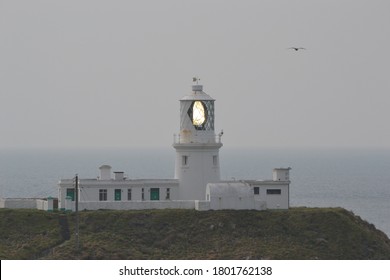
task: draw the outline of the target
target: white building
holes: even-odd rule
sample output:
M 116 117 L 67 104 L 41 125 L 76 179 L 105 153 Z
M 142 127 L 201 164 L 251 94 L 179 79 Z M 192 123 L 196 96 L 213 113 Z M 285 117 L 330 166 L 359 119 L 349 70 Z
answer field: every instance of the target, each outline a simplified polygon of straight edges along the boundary
M 173 146 L 176 150 L 175 173 L 174 179 L 134 179 L 126 178 L 123 172 L 112 172 L 110 166 L 106 165 L 101 166 L 99 177 L 92 179 L 79 179 L 76 196 L 74 179 L 64 179 L 59 182 L 59 208 L 65 210 L 75 210 L 75 198 L 78 196 L 78 206 L 80 210 L 115 209 L 149 209 L 184 208 L 201 210 L 236 209 L 289 209 L 289 168 L 277 168 L 273 170 L 273 179 L 265 181 L 250 180 L 234 181 L 221 181 L 220 174 L 219 150 L 222 146 L 221 139 L 223 132 L 216 135 L 214 125 L 215 117 L 214 104 L 215 100 L 205 93 L 201 84 L 192 85 L 192 92 L 180 99 L 180 133 L 174 137 Z

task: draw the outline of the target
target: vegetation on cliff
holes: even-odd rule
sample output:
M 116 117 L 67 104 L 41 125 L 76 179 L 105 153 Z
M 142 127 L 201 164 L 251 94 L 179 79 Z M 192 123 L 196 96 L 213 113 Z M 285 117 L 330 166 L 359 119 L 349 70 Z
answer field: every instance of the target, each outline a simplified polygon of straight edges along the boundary
M 37 210 L 9 209 L 0 209 L 0 259 L 7 259 L 390 259 L 390 240 L 385 234 L 352 213 L 341 208 L 293 208 L 287 211 L 235 211 L 231 210 L 221 211 L 168 210 L 126 211 L 83 211 L 79 213 L 80 225 L 80 250 L 76 250 L 74 233 L 75 213 L 46 212 Z

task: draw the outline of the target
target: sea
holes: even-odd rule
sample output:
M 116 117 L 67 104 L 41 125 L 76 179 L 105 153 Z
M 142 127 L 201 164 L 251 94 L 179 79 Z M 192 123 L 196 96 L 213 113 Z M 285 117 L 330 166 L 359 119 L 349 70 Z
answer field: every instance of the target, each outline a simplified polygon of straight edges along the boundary
M 290 176 L 290 206 L 295 207 L 343 207 L 357 215 L 390 236 L 390 150 L 372 149 L 273 149 L 232 149 L 222 148 L 220 152 L 221 179 L 233 180 L 250 179 L 256 179 L 263 180 L 272 179 L 272 169 L 278 167 L 291 167 Z M 0 150 L 0 197 L 7 198 L 25 198 L 57 197 L 58 192 L 57 183 L 62 178 L 73 178 L 77 173 L 80 178 L 97 178 L 99 171 L 99 167 L 104 164 L 112 165 L 113 171 L 123 171 L 128 178 L 138 179 L 147 178 L 174 178 L 175 149 L 156 149 L 149 149 L 14 149 Z

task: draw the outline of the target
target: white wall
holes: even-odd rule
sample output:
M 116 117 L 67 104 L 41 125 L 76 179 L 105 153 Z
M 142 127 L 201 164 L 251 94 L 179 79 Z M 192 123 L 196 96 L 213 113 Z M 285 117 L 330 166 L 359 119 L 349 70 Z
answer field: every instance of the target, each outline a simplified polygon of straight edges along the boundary
M 36 199 L 30 198 L 32 199 L 26 198 L 7 198 L 5 199 L 4 200 L 4 208 L 13 208 L 32 209 L 36 209 L 37 206 Z
M 115 190 L 120 188 L 121 192 L 121 201 L 128 201 L 128 189 L 131 189 L 131 200 L 133 201 L 142 200 L 142 189 L 144 189 L 144 200 L 150 200 L 150 192 L 151 188 L 159 188 L 159 193 L 160 201 L 166 200 L 167 189 L 169 188 L 170 196 L 170 200 L 177 200 L 179 196 L 178 193 L 178 185 L 167 185 L 163 186 L 158 184 L 154 185 L 150 185 L 144 186 L 140 185 L 136 186 L 132 185 L 123 186 L 119 186 L 111 185 L 107 184 L 106 186 L 83 186 L 81 185 L 79 194 L 80 202 L 99 201 L 99 189 L 107 189 L 107 201 L 115 201 Z
M 195 201 L 114 201 L 116 202 L 108 201 L 98 201 L 94 202 L 79 202 L 79 210 L 87 209 L 88 210 L 108 209 L 115 210 L 134 210 L 157 209 L 195 209 Z
M 270 181 L 265 182 L 261 182 L 249 183 L 254 187 L 259 187 L 259 195 L 255 195 L 255 199 L 258 200 L 265 201 L 267 209 L 289 209 L 289 182 L 283 182 L 279 181 L 277 182 Z M 267 190 L 279 190 L 282 192 L 279 194 L 267 194 Z
M 282 185 L 274 186 L 276 185 L 272 185 L 270 186 L 261 186 L 260 189 L 260 196 L 263 200 L 264 196 L 265 198 L 267 209 L 288 209 L 289 207 L 289 189 L 288 191 L 289 186 L 287 185 Z M 267 194 L 267 189 L 279 189 L 281 190 L 281 194 Z
M 254 209 L 258 210 L 269 209 L 289 209 L 289 186 L 288 182 L 258 181 L 248 181 L 246 182 L 230 181 L 228 182 L 224 182 L 207 185 L 206 194 L 207 199 L 210 201 L 210 209 L 216 210 L 223 209 Z M 280 190 L 280 194 L 270 194 L 266 191 L 271 189 L 272 190 Z M 254 195 L 254 188 L 259 187 L 259 194 Z
M 236 197 L 222 196 L 220 197 L 211 197 L 210 202 L 210 209 L 214 210 L 229 209 L 241 210 L 248 209 L 255 209 L 255 201 L 253 197 L 251 198 L 247 197 L 243 198 Z
M 0 199 L 0 208 L 24 209 L 31 209 L 48 210 L 48 201 L 43 199 L 27 198 L 6 198 L 4 199 Z
M 73 181 L 68 179 L 69 180 L 62 180 L 59 182 L 58 195 L 58 208 L 61 209 L 65 209 L 66 190 L 68 188 L 74 188 Z
M 198 211 L 206 211 L 210 210 L 210 201 L 202 201 L 196 200 L 195 203 L 195 209 Z
M 179 191 L 179 198 L 182 200 L 205 200 L 206 186 L 209 183 L 218 182 L 220 178 L 219 151 L 221 144 L 217 144 L 193 145 L 187 144 L 185 145 L 174 145 L 176 149 L 175 175 L 175 179 L 179 179 L 180 184 Z M 182 160 L 183 155 L 188 157 L 188 165 L 183 165 Z M 214 165 L 213 156 L 217 156 L 217 164 Z
M 41 210 L 47 211 L 48 209 L 48 201 L 46 200 L 41 199 L 37 199 L 36 202 L 36 209 Z
M 273 181 L 289 181 L 289 170 L 292 168 L 275 168 L 273 171 Z
M 79 202 L 99 201 L 99 189 L 107 189 L 107 201 L 115 201 L 115 189 L 121 189 L 121 201 L 128 201 L 128 189 L 132 189 L 131 200 L 133 201 L 142 200 L 142 187 L 144 190 L 144 197 L 145 201 L 150 200 L 150 192 L 151 188 L 159 188 L 160 194 L 160 201 L 166 200 L 167 189 L 170 188 L 170 196 L 169 200 L 179 200 L 178 180 L 170 180 L 147 179 L 141 180 L 125 180 L 121 181 L 109 180 L 105 181 L 93 179 L 81 179 L 79 186 Z M 71 180 L 62 180 L 59 184 L 59 209 L 65 209 L 66 189 L 69 188 L 74 188 L 73 184 Z

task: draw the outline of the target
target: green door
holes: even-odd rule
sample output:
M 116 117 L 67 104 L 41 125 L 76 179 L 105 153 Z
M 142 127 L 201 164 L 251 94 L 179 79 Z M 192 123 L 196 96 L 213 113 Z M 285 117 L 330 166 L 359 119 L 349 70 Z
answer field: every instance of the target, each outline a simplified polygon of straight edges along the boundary
M 115 189 L 115 201 L 120 201 L 121 199 L 121 189 Z
M 151 188 L 150 193 L 150 200 L 159 200 L 159 188 Z
M 72 198 L 72 201 L 76 200 L 75 199 L 75 190 L 70 188 L 66 189 L 66 196 L 68 196 Z

